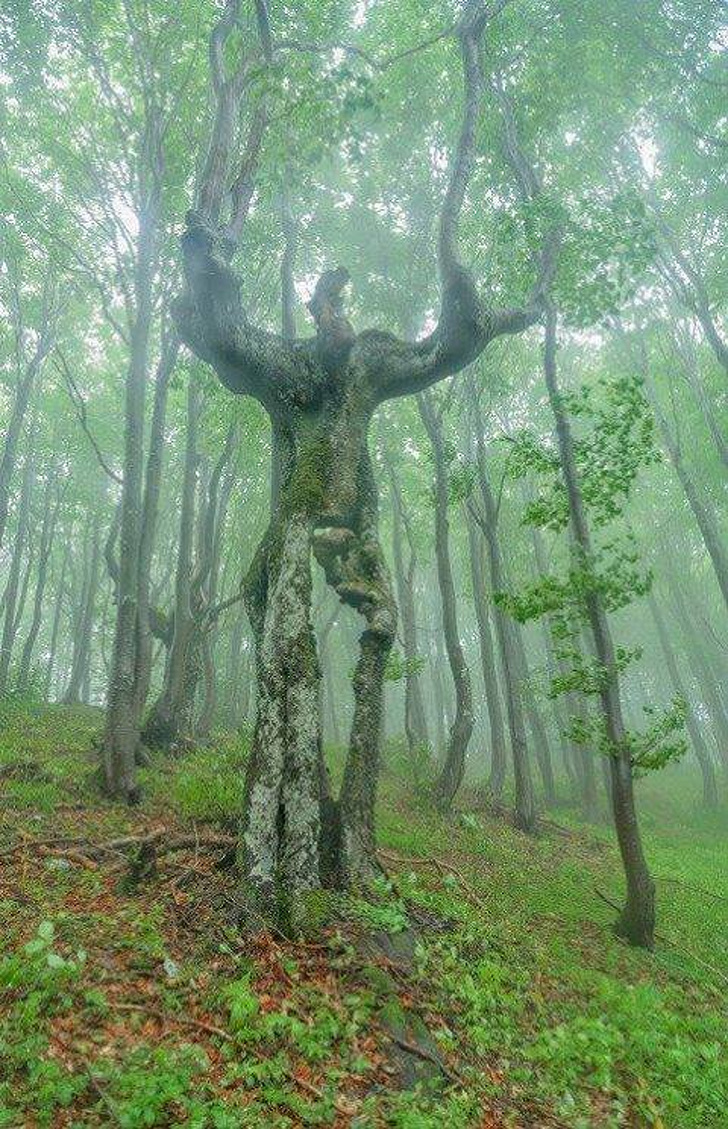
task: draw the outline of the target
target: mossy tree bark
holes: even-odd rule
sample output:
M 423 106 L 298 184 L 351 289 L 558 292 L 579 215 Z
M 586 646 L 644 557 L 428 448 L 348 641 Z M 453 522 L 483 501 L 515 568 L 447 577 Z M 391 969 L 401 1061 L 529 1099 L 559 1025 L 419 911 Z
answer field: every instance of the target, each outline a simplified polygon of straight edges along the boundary
M 222 64 L 222 46 L 238 20 L 238 4 L 229 0 L 210 43 L 217 111 L 196 212 L 190 213 L 182 242 L 187 289 L 176 305 L 176 322 L 184 343 L 213 367 L 228 390 L 257 398 L 270 416 L 273 440 L 272 520 L 246 582 L 246 602 L 255 638 L 258 687 L 257 712 L 241 831 L 240 862 L 252 924 L 271 913 L 289 921 L 301 911 L 307 893 L 321 885 L 366 880 L 375 868 L 374 815 L 386 661 L 396 633 L 396 608 L 377 532 L 377 494 L 366 442 L 373 411 L 386 399 L 420 392 L 471 363 L 496 336 L 522 331 L 539 319 L 546 263 L 527 307 L 496 309 L 483 301 L 457 253 L 458 220 L 475 158 L 475 134 L 481 95 L 480 40 L 486 24 L 504 5 L 467 0 L 454 31 L 461 53 L 465 82 L 463 119 L 440 218 L 438 249 L 442 309 L 436 329 L 415 343 L 372 328 L 357 334 L 342 311 L 342 293 L 349 274 L 341 268 L 323 273 L 308 306 L 317 330 L 311 338 L 293 338 L 290 316 L 281 336 L 251 325 L 240 300 L 240 286 L 228 263 L 248 208 L 262 114 L 253 112 L 243 159 L 247 179 L 238 174 L 232 186 L 230 219 L 220 223 L 237 117 L 236 99 L 245 87 L 245 65 L 228 75 Z M 341 600 L 359 612 L 365 623 L 354 680 L 355 707 L 343 783 L 338 805 L 329 796 L 321 751 L 318 662 L 310 617 L 312 551 Z M 264 4 L 257 7 L 263 60 L 269 62 L 275 49 Z

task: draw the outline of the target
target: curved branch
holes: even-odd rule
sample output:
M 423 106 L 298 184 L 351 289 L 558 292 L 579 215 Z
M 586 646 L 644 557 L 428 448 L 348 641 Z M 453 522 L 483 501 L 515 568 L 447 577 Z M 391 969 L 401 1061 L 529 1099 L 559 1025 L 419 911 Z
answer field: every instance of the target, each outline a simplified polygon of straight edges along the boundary
M 498 0 L 490 6 L 481 0 L 466 0 L 461 18 L 453 31 L 459 42 L 463 70 L 464 94 L 463 117 L 439 220 L 438 241 L 438 261 L 441 289 L 440 317 L 436 328 L 429 336 L 414 344 L 402 341 L 392 335 L 373 331 L 361 335 L 358 344 L 362 361 L 370 374 L 377 398 L 381 400 L 422 391 L 444 377 L 456 373 L 477 358 L 489 342 L 498 335 L 520 332 L 538 320 L 541 310 L 539 286 L 528 307 L 501 310 L 489 308 L 480 298 L 472 276 L 459 259 L 458 228 L 465 197 L 476 159 L 476 133 L 484 86 L 481 63 L 481 39 L 486 26 L 507 4 L 509 0 Z

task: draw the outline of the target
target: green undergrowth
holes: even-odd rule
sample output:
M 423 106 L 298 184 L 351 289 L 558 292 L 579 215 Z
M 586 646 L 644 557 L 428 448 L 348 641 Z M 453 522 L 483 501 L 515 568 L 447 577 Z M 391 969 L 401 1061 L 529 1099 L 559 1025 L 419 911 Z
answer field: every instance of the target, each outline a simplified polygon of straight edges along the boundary
M 110 870 L 29 855 L 6 869 L 0 891 L 0 1126 L 238 1126 L 352 1125 L 359 1129 L 479 1129 L 483 1126 L 651 1127 L 655 1129 L 720 1129 L 727 1124 L 726 1004 L 728 985 L 728 879 L 725 812 L 706 815 L 697 810 L 698 782 L 686 765 L 638 785 L 646 843 L 658 889 L 659 941 L 653 955 L 628 948 L 612 934 L 613 910 L 624 890 L 609 823 L 584 824 L 569 803 L 549 814 L 550 824 L 533 840 L 463 799 L 462 809 L 443 820 L 409 792 L 399 748 L 387 758 L 379 817 L 379 839 L 388 873 L 367 892 L 321 902 L 317 937 L 300 946 L 274 937 L 256 948 L 235 933 L 226 906 L 232 879 L 205 869 L 195 854 L 133 893 L 123 892 Z M 103 721 L 97 710 L 15 708 L 3 715 L 0 764 L 36 764 L 40 773 L 2 779 L 1 849 L 19 836 L 85 835 L 96 841 L 163 823 L 201 835 L 236 818 L 247 741 L 231 735 L 175 761 L 157 757 L 143 774 L 146 804 L 134 812 L 104 802 L 93 786 L 89 751 Z M 448 1073 L 442 1085 L 400 1093 L 385 1069 L 383 1023 L 400 1015 L 423 1016 Z M 412 926 L 418 933 L 410 971 L 393 986 L 355 941 L 370 934 L 406 939 Z

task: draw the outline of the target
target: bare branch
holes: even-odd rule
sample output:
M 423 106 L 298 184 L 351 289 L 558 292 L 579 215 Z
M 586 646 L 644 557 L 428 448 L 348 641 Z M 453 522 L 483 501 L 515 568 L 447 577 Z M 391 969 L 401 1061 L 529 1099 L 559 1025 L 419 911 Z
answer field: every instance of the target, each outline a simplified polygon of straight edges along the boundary
M 55 352 L 60 364 L 55 364 L 56 369 L 62 376 L 70 399 L 73 405 L 80 424 L 89 441 L 104 472 L 118 485 L 123 485 L 123 479 L 108 464 L 88 424 L 87 407 L 82 395 L 76 384 L 67 361 L 61 349 L 57 347 Z

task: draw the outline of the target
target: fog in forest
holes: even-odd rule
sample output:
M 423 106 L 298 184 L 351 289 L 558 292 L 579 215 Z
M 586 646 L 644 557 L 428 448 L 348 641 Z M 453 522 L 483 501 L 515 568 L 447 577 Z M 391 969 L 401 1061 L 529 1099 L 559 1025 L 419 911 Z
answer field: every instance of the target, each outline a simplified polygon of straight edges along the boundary
M 0 1126 L 138 1126 L 651 1127 L 728 1127 L 725 1007 L 728 978 L 728 69 L 728 13 L 722 0 L 176 0 L 6 0 L 0 16 Z

